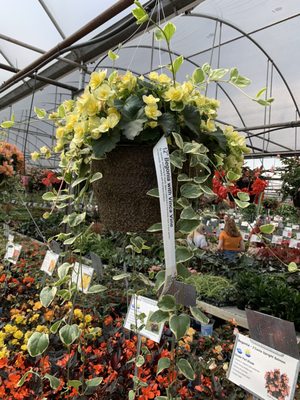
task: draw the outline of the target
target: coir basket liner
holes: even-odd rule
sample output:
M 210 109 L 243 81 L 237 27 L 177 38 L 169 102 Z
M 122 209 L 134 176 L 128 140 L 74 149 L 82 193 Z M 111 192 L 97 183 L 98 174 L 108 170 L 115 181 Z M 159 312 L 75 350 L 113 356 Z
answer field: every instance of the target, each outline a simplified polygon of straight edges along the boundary
M 160 217 L 159 200 L 145 194 L 151 189 L 157 187 L 157 183 L 153 155 L 153 147 L 146 145 L 120 145 L 108 154 L 106 159 L 94 161 L 93 168 L 94 172 L 99 171 L 103 174 L 103 178 L 94 183 L 94 191 L 99 209 L 100 219 L 106 229 L 115 231 L 128 232 L 145 232 L 151 225 L 160 221 Z

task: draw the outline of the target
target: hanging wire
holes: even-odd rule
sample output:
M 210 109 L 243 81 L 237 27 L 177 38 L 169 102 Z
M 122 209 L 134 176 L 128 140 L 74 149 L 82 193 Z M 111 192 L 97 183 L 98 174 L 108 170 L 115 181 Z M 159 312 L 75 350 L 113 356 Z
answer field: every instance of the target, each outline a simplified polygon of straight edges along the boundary
M 220 66 L 220 62 L 221 48 L 222 31 L 222 22 L 220 23 L 219 34 L 219 41 L 218 46 L 217 63 L 217 68 L 221 67 Z M 217 99 L 218 97 L 218 88 L 219 86 L 216 82 L 215 98 Z
M 272 97 L 273 91 L 273 77 L 274 67 L 272 62 L 270 60 L 271 66 L 270 76 L 269 91 L 269 96 L 267 97 Z M 271 122 L 272 105 L 271 103 L 268 107 L 269 115 L 268 119 L 268 123 L 270 126 Z M 266 145 L 266 150 L 267 152 L 270 142 L 270 131 L 267 136 L 269 136 L 268 137 Z
M 144 39 L 145 35 L 148 30 L 151 20 L 152 17 L 156 8 L 160 5 L 159 0 L 156 0 L 155 4 L 150 14 L 150 16 L 147 22 L 147 24 L 142 34 L 139 39 L 137 46 L 136 46 L 130 61 L 128 65 L 128 70 L 129 70 L 135 58 L 137 51 L 138 50 L 142 40 Z
M 267 99 L 268 95 L 268 91 L 269 75 L 269 71 L 270 61 L 268 58 L 267 62 L 266 79 L 266 84 L 265 99 Z M 266 148 L 266 133 L 263 134 L 263 144 L 262 142 L 263 148 L 263 152 L 265 152 Z M 265 106 L 264 111 L 264 125 L 266 125 L 267 117 L 267 109 Z M 266 130 L 264 127 L 264 129 L 264 133 Z
M 29 129 L 30 125 L 32 111 L 33 107 L 33 103 L 35 94 L 36 86 L 36 77 L 37 73 L 35 71 L 34 76 L 34 81 L 32 93 L 30 106 L 28 119 L 24 142 L 23 152 L 24 156 L 24 173 L 25 171 L 26 166 L 25 161 L 26 153 L 27 141 L 29 133 Z
M 213 42 L 212 44 L 210 58 L 209 65 L 212 65 L 213 56 L 214 52 L 215 44 L 216 39 L 217 29 L 219 23 L 220 22 L 216 21 L 214 34 L 213 37 Z M 205 94 L 206 97 L 207 95 L 208 87 L 208 83 L 206 83 Z

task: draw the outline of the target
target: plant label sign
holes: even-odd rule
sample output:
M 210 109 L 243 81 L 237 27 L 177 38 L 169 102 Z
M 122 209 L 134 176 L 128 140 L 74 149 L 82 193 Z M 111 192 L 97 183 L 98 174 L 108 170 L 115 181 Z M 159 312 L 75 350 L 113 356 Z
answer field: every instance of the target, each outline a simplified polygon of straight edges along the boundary
M 159 197 L 161 214 L 162 230 L 163 234 L 164 252 L 166 272 L 166 282 L 177 275 L 176 263 L 174 218 L 173 201 L 172 175 L 168 145 L 165 136 L 163 136 L 154 147 L 153 152 L 155 166 L 158 184 Z
M 272 242 L 272 244 L 281 245 L 283 240 L 283 237 L 278 235 L 273 235 L 272 238 L 271 244 Z
M 13 243 L 14 241 L 14 235 L 10 234 L 8 234 L 8 243 Z
M 295 239 L 290 239 L 289 246 L 291 248 L 298 248 L 299 250 L 300 246 L 300 241 Z
M 253 234 L 250 239 L 250 242 L 256 243 L 260 243 L 262 242 L 261 238 L 257 235 Z
M 292 400 L 294 396 L 300 364 L 299 360 L 279 352 L 248 337 L 238 334 L 236 338 L 235 344 L 228 372 L 228 379 L 260 399 L 267 400 Z
M 59 254 L 57 254 L 50 250 L 49 249 L 46 253 L 46 254 L 41 267 L 41 271 L 43 271 L 49 275 L 52 276 L 53 273 L 56 266 L 57 262 L 59 258 Z
M 241 234 L 244 241 L 248 241 L 250 236 L 250 233 L 242 231 Z
M 133 295 L 131 299 L 130 305 L 125 320 L 124 327 L 135 332 L 139 330 L 139 334 L 156 342 L 159 343 L 161 338 L 164 323 L 155 323 L 148 320 L 154 312 L 158 310 L 157 301 L 141 296 Z
M 86 265 L 83 265 L 77 262 L 76 262 L 74 266 L 71 279 L 73 284 L 74 282 L 77 286 L 78 290 L 82 291 L 83 293 L 87 293 L 91 283 L 94 270 L 93 268 Z
M 103 277 L 103 266 L 101 258 L 96 254 L 94 252 L 90 252 L 90 256 L 92 261 L 92 266 L 95 270 L 97 275 L 98 280 L 102 279 Z
M 292 236 L 292 229 L 290 228 L 285 228 L 283 231 L 283 236 L 289 238 L 293 237 Z
M 8 243 L 8 244 L 4 258 L 6 260 L 10 262 L 15 265 L 16 265 L 22 249 L 22 245 L 18 244 Z

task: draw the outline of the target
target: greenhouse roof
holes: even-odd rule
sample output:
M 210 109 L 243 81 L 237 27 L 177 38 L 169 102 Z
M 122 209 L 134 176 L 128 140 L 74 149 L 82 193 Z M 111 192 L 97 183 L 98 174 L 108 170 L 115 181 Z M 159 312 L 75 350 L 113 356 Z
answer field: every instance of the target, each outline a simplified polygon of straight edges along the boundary
M 164 19 L 172 18 L 177 28 L 172 44 L 172 51 L 186 58 L 177 80 L 182 80 L 197 67 L 207 62 L 215 68 L 236 66 L 241 74 L 252 79 L 252 85 L 246 89 L 246 94 L 255 95 L 262 87 L 267 87 L 266 95 L 276 98 L 271 107 L 265 108 L 252 101 L 235 88 L 227 84 L 211 85 L 208 90 L 208 96 L 217 97 L 221 102 L 218 119 L 221 123 L 230 124 L 243 131 L 252 150 L 250 157 L 255 158 L 279 154 L 286 155 L 297 154 L 300 150 L 298 121 L 300 114 L 300 81 L 298 77 L 298 67 L 300 59 L 300 4 L 298 0 L 155 0 L 148 2 L 142 1 L 153 14 L 158 22 L 164 23 Z M 168 55 L 164 46 L 153 40 L 153 34 L 150 26 L 137 27 L 128 7 L 113 17 L 108 8 L 121 4 L 125 6 L 133 1 L 87 0 L 83 3 L 76 0 L 48 0 L 30 1 L 10 0 L 2 9 L 0 39 L 0 82 L 6 82 L 16 74 L 12 71 L 22 70 L 51 49 L 58 48 L 57 44 L 63 42 L 97 16 L 106 13 L 106 22 L 70 44 L 67 52 L 61 49 L 52 60 L 39 65 L 17 83 L 3 84 L 0 88 L 0 119 L 7 119 L 13 109 L 17 123 L 9 132 L 9 140 L 16 143 L 24 149 L 25 141 L 27 153 L 53 141 L 53 126 L 47 121 L 38 121 L 30 110 L 30 104 L 51 110 L 64 99 L 68 98 L 89 79 L 89 73 L 95 68 L 113 68 L 112 62 L 106 55 L 108 50 L 117 48 L 119 43 L 124 43 L 118 51 L 120 56 L 114 67 L 143 75 L 168 63 Z M 86 44 L 94 37 L 93 43 Z

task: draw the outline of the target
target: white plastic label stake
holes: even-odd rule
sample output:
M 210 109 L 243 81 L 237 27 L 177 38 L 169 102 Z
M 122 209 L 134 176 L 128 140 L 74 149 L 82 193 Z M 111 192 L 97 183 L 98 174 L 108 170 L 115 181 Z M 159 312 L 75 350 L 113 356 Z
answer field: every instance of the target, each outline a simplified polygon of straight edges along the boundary
M 160 204 L 163 237 L 166 275 L 166 280 L 176 277 L 177 273 L 176 264 L 175 241 L 174 219 L 173 200 L 172 177 L 168 145 L 165 137 L 163 136 L 154 147 L 153 152 L 154 159 L 157 178 Z

